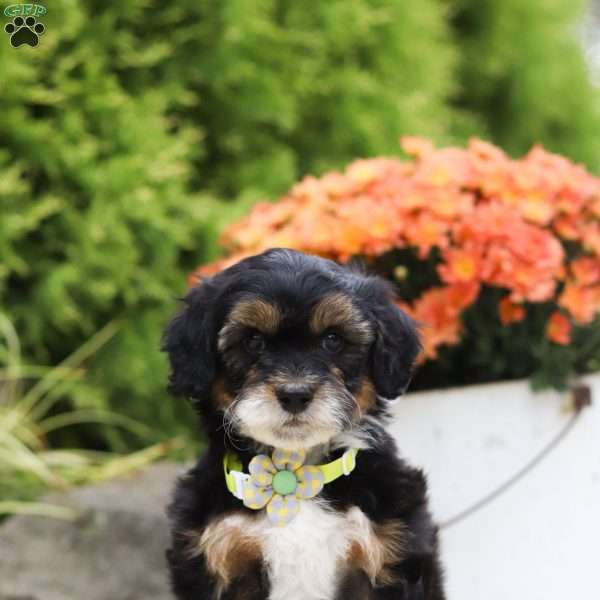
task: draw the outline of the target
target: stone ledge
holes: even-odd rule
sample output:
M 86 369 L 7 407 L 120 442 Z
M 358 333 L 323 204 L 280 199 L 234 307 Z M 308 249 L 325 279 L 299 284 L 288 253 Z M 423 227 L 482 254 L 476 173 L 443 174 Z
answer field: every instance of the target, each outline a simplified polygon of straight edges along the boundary
M 48 501 L 76 508 L 83 516 L 74 523 L 45 518 L 26 516 L 13 517 L 0 527 L 0 600 L 163 600 L 173 600 L 169 591 L 165 554 L 168 543 L 168 527 L 165 511 L 176 477 L 184 471 L 183 466 L 165 463 L 152 466 L 135 475 L 102 484 L 76 489 L 65 494 L 48 496 Z

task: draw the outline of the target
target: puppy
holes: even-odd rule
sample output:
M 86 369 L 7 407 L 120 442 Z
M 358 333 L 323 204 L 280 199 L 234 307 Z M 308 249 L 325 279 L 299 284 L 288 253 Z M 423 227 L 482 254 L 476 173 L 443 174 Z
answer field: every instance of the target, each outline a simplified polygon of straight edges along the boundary
M 364 600 L 369 599 L 444 600 L 436 528 L 427 509 L 426 482 L 423 473 L 406 465 L 398 456 L 394 442 L 384 428 L 391 400 L 405 392 L 420 344 L 414 323 L 395 305 L 390 287 L 385 281 L 345 268 L 331 261 L 281 248 L 248 258 L 202 282 L 185 296 L 183 310 L 169 323 L 162 342 L 171 364 L 170 389 L 173 394 L 190 398 L 200 414 L 207 446 L 201 460 L 178 483 L 169 512 L 172 525 L 172 548 L 167 552 L 174 593 L 179 600 Z

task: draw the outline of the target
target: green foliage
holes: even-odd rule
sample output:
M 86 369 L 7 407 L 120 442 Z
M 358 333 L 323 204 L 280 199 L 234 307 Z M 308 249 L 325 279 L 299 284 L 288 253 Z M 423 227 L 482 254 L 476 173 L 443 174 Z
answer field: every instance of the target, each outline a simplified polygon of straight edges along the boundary
M 488 138 L 515 155 L 521 155 L 535 143 L 541 143 L 548 149 L 585 163 L 596 172 L 600 165 L 600 95 L 590 81 L 579 32 L 585 2 L 581 0 L 506 0 L 482 3 L 478 0 L 453 0 L 454 26 L 461 49 L 459 76 L 461 91 L 459 105 L 477 116 L 480 126 L 477 134 Z
M 95 30 L 89 14 L 68 10 L 69 2 L 53 4 L 46 35 L 37 49 L 0 45 L 0 77 L 5 91 L 0 118 L 0 295 L 2 306 L 16 325 L 28 357 L 37 362 L 56 364 L 108 321 L 119 320 L 123 330 L 99 356 L 91 377 L 92 393 L 74 394 L 72 400 L 79 408 L 91 405 L 118 408 L 137 418 L 147 417 L 154 402 L 165 404 L 162 435 L 177 428 L 176 404 L 164 401 L 165 366 L 158 350 L 161 327 L 174 306 L 174 297 L 184 289 L 186 265 L 201 258 L 202 238 L 210 199 L 189 196 L 185 191 L 190 169 L 190 157 L 197 135 L 191 127 L 175 127 L 168 116 L 169 96 L 152 87 L 134 95 L 115 72 L 100 26 Z
M 85 386 L 83 363 L 117 333 L 118 325 L 110 323 L 59 364 L 53 367 L 34 366 L 23 363 L 19 339 L 10 321 L 0 313 L 0 385 L 0 519 L 7 514 L 21 513 L 42 515 L 70 519 L 78 516 L 76 511 L 58 506 L 36 502 L 35 498 L 47 488 L 63 490 L 74 484 L 97 482 L 131 471 L 165 455 L 178 442 L 159 443 L 124 457 L 102 452 L 66 449 L 55 450 L 48 448 L 47 439 L 50 432 L 88 422 L 107 424 L 126 428 L 141 439 L 148 438 L 148 428 L 121 415 L 102 410 L 71 410 L 52 416 L 51 410 L 69 390 Z
M 445 100 L 453 90 L 452 74 L 457 54 L 450 41 L 441 5 L 433 0 L 423 0 L 417 4 L 372 0 L 332 0 L 307 4 L 283 0 L 222 0 L 204 3 L 196 15 L 197 31 L 189 51 L 193 59 L 195 83 L 200 99 L 197 115 L 204 127 L 207 151 L 200 163 L 202 173 L 210 173 L 206 183 L 219 194 L 279 194 L 302 174 L 339 167 L 355 156 L 397 152 L 397 139 L 404 132 L 423 132 L 440 139 L 454 113 Z
M 163 97 L 168 97 L 175 122 L 200 130 L 201 142 L 194 149 L 194 184 L 227 198 L 272 196 L 282 193 L 301 175 L 340 166 L 355 156 L 397 152 L 397 137 L 410 131 L 444 139 L 448 123 L 456 119 L 456 112 L 446 101 L 454 91 L 453 72 L 458 58 L 447 28 L 445 8 L 436 0 L 422 0 L 418 5 L 378 0 L 333 0 L 309 5 L 288 0 L 183 0 L 170 4 L 155 0 L 133 0 L 124 7 L 115 3 L 87 2 L 101 29 L 89 32 L 101 40 L 104 55 L 113 62 L 113 70 L 126 87 L 139 93 L 158 86 Z

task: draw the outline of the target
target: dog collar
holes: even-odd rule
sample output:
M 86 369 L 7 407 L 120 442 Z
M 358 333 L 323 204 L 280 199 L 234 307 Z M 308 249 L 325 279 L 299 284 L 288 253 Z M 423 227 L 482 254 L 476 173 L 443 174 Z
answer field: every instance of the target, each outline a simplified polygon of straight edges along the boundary
M 295 450 L 275 449 L 270 457 L 266 455 L 257 455 L 249 463 L 249 473 L 243 473 L 241 460 L 232 451 L 225 454 L 223 461 L 225 480 L 228 490 L 247 507 L 254 510 L 266 509 L 269 520 L 277 525 L 286 525 L 296 516 L 300 509 L 300 501 L 314 497 L 321 491 L 324 485 L 333 481 L 344 475 L 349 475 L 355 468 L 358 449 L 347 449 L 340 458 L 322 465 L 304 465 L 307 453 L 303 450 Z

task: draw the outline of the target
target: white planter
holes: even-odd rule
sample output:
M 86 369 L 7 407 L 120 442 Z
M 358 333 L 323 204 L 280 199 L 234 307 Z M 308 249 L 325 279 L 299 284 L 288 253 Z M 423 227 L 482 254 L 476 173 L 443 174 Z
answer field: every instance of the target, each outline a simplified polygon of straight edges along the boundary
M 557 600 L 598 597 L 597 573 L 600 565 L 600 379 L 598 374 L 582 379 L 592 387 L 593 405 L 585 409 L 551 452 L 511 486 L 476 511 L 441 529 L 442 553 L 447 573 L 448 600 Z M 398 402 L 392 430 L 402 453 L 411 463 L 422 467 L 428 475 L 431 506 L 438 523 L 446 523 L 499 488 L 529 463 L 565 429 L 574 413 L 567 411 L 566 397 L 555 392 L 532 393 L 528 382 L 520 381 L 410 394 Z

